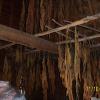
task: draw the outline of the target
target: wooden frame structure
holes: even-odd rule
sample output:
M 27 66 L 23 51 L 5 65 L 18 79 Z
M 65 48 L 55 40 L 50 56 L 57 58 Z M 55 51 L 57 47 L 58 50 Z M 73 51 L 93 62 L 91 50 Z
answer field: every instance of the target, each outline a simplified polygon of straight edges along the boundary
M 59 31 L 69 28 L 74 27 L 78 25 L 84 24 L 97 19 L 100 18 L 100 13 L 92 16 L 89 16 L 80 20 L 73 22 L 67 25 L 63 26 L 53 29 L 51 27 L 47 26 L 46 27 L 51 30 L 44 32 L 36 34 L 34 36 L 30 34 L 14 29 L 3 25 L 0 25 L 0 39 L 3 40 L 11 42 L 11 43 L 2 47 L 0 47 L 0 49 L 6 48 L 11 46 L 15 44 L 18 44 L 23 45 L 27 47 L 34 48 L 41 50 L 46 51 L 53 53 L 57 53 L 58 51 L 57 44 L 62 44 L 67 42 L 63 41 L 59 43 L 56 44 L 51 42 L 47 40 L 45 40 L 41 38 L 38 37 L 41 36 L 42 36 L 50 34 L 55 32 L 59 34 L 64 36 L 65 38 L 65 35 L 60 32 Z M 84 37 L 78 40 L 81 42 L 82 41 L 89 40 L 93 39 L 98 38 L 100 37 L 100 34 L 97 34 L 97 35 L 86 37 Z M 74 41 L 75 40 L 71 40 L 72 44 Z M 100 46 L 99 44 L 98 46 Z

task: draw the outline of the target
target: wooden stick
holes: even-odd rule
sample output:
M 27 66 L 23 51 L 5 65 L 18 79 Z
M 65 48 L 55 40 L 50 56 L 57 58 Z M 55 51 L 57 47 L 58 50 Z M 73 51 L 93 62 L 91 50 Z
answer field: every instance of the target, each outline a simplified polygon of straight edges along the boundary
M 60 32 L 55 32 L 57 33 L 65 37 L 66 37 L 66 35 Z M 49 29 L 54 29 L 46 25 L 45 27 Z
M 100 38 L 100 34 L 95 34 L 97 35 L 94 35 L 82 38 L 79 39 L 79 42 L 90 40 L 97 38 Z M 59 45 L 61 44 L 65 44 L 66 42 L 67 41 L 63 41 L 55 43 Z M 70 43 L 74 43 L 75 42 L 74 38 L 73 40 L 67 42 Z
M 100 33 L 100 30 L 95 29 L 95 28 L 83 25 L 77 25 L 83 28 L 89 29 L 90 30 L 95 31 L 99 33 Z M 65 20 L 63 21 L 71 24 L 73 22 Z
M 56 21 L 57 20 L 52 19 L 53 22 L 60 26 L 64 26 L 63 25 Z M 86 36 L 79 33 L 79 36 L 85 37 Z M 70 29 L 69 30 L 70 32 L 75 33 L 75 32 Z
M 63 30 L 68 28 L 68 29 L 72 27 L 74 27 L 78 25 L 84 24 L 97 19 L 100 18 L 100 13 L 92 16 L 88 16 L 80 20 L 74 22 L 70 24 L 60 27 L 54 29 L 44 32 L 36 34 L 35 36 L 42 36 L 50 34 L 56 32 Z

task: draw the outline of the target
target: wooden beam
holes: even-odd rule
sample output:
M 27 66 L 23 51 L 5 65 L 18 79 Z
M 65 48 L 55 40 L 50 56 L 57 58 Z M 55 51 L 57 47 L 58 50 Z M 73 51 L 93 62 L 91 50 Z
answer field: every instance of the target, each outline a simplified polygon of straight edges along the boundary
M 0 47 L 0 50 L 3 49 L 7 48 L 13 45 L 16 45 L 14 43 L 10 43 L 6 45 Z M 56 32 L 56 33 L 61 35 L 65 37 L 66 37 L 66 35 L 60 32 Z M 46 25 L 45 27 L 49 29 L 54 29 Z M 36 36 L 34 37 L 38 37 L 40 36 Z M 42 37 L 42 34 L 41 35 Z
M 100 13 L 92 16 L 88 16 L 80 20 L 74 22 L 70 24 L 62 26 L 63 27 L 59 27 L 48 31 L 36 34 L 35 36 L 41 36 L 42 33 L 42 37 L 44 35 L 46 35 L 56 32 L 69 28 L 74 27 L 78 25 L 84 24 L 97 19 L 100 18 Z
M 94 35 L 82 38 L 79 39 L 79 42 L 81 42 L 94 39 L 99 38 L 100 38 L 100 34 L 95 34 L 97 35 Z M 61 44 L 70 43 L 74 43 L 76 41 L 74 39 L 67 42 L 65 41 L 57 42 L 56 44 L 60 45 Z
M 36 37 L 32 35 L 18 30 L 11 28 L 10 28 L 6 26 L 0 25 L 0 39 L 3 40 L 15 43 L 16 44 L 18 44 L 23 45 L 27 47 L 34 48 L 41 50 L 48 51 L 48 52 L 57 53 L 57 45 L 53 43 L 48 41 L 41 38 Z

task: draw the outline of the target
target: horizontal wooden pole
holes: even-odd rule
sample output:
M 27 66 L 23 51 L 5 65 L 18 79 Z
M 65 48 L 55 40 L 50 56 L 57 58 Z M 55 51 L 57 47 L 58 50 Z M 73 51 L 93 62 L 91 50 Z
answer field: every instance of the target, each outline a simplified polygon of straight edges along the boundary
M 80 27 L 93 31 L 100 33 L 100 30 L 97 29 L 89 26 L 81 25 L 77 25 Z M 71 23 L 73 22 L 65 20 L 64 21 L 64 22 L 72 24 Z
M 66 35 L 61 32 L 55 32 L 58 34 L 64 37 L 66 37 Z M 46 25 L 45 27 L 49 29 L 54 29 Z M 41 35 L 42 37 L 42 34 Z
M 66 29 L 77 26 L 78 25 L 84 24 L 97 19 L 100 18 L 100 13 L 92 16 L 88 16 L 80 20 L 73 22 L 70 24 L 65 25 L 54 29 L 52 29 L 48 31 L 36 34 L 34 35 L 37 36 L 41 36 L 42 33 L 42 37 L 44 35 L 46 35 L 56 32 Z
M 79 39 L 79 42 L 81 42 L 94 39 L 99 38 L 100 38 L 100 34 L 95 34 L 97 35 L 94 35 L 82 38 Z M 74 43 L 76 41 L 73 39 L 67 42 L 68 41 L 65 41 L 57 42 L 56 44 L 60 45 L 61 44 L 70 43 Z
M 51 20 L 56 24 L 60 26 L 64 26 L 58 22 L 54 19 Z M 79 33 L 78 32 L 79 36 L 83 37 L 87 36 Z M 76 33 L 70 29 L 67 31 L 74 33 Z
M 52 42 L 45 40 L 41 38 L 36 37 L 30 34 L 17 30 L 3 25 L 0 25 L 0 39 L 3 40 L 11 42 L 17 44 L 23 45 L 27 47 L 34 48 L 41 50 L 46 51 L 53 53 L 57 53 L 57 45 Z

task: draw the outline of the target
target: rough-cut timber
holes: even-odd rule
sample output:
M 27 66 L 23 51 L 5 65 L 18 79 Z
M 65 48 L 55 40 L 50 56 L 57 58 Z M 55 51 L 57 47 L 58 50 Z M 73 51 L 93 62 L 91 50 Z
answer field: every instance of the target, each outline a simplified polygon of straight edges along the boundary
M 47 52 L 57 53 L 57 45 L 53 43 L 48 41 L 41 38 L 35 37 L 34 36 L 21 31 L 11 28 L 1 25 L 0 26 L 0 39 L 3 40 L 15 43 L 16 44 L 18 44 L 26 46 L 32 48 L 36 48 L 40 50 L 49 51 Z

